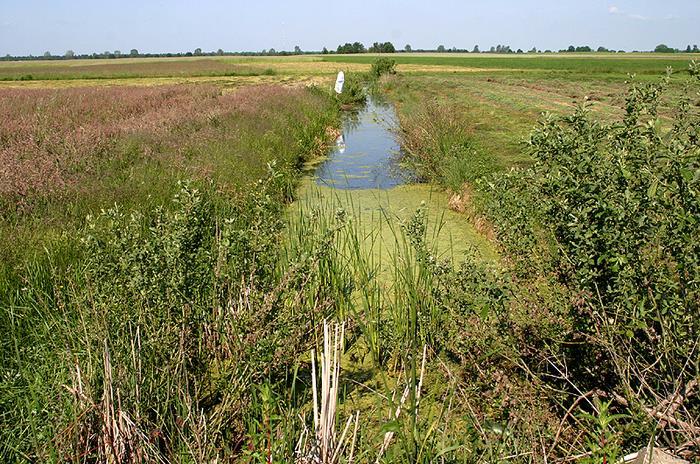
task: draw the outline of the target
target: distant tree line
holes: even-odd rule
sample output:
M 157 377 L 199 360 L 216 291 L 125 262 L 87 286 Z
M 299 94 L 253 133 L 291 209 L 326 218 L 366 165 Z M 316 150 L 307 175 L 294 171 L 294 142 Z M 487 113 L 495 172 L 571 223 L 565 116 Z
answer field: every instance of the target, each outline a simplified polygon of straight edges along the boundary
M 353 54 L 364 53 L 367 51 L 365 46 L 359 42 L 355 42 L 353 43 L 347 43 L 343 45 L 339 45 L 337 49 L 337 54 Z
M 294 51 L 277 51 L 273 48 L 256 52 L 254 51 L 244 51 L 232 52 L 219 49 L 216 51 L 207 52 L 199 48 L 192 51 L 172 53 L 173 52 L 155 53 L 141 53 L 136 49 L 131 49 L 129 53 L 123 53 L 119 50 L 111 51 L 105 51 L 101 53 L 78 54 L 71 50 L 67 50 L 63 55 L 55 55 L 48 51 L 41 55 L 16 56 L 8 54 L 4 56 L 0 57 L 0 61 L 66 60 L 77 59 L 112 59 L 135 58 L 179 57 L 230 56 L 290 56 L 294 55 L 328 53 L 324 47 L 325 52 L 315 51 L 303 51 L 299 46 L 295 46 Z
M 336 50 L 329 50 L 325 47 L 320 51 L 304 51 L 299 46 L 295 46 L 293 51 L 278 51 L 273 48 L 263 50 L 258 52 L 252 51 L 245 51 L 231 52 L 220 49 L 216 51 L 206 52 L 199 47 L 193 51 L 173 53 L 141 53 L 136 49 L 132 49 L 127 53 L 123 53 L 119 50 L 87 54 L 77 54 L 72 50 L 67 50 L 63 55 L 55 55 L 48 51 L 41 55 L 18 56 L 8 55 L 0 57 L 0 61 L 64 60 L 77 59 L 113 59 L 136 58 L 177 57 L 218 56 L 287 56 L 309 54 L 339 54 L 420 52 L 425 53 L 492 53 L 497 54 L 552 53 L 552 50 L 541 50 L 535 47 L 527 51 L 520 49 L 514 50 L 508 45 L 491 46 L 488 50 L 481 50 L 478 44 L 471 49 L 453 47 L 449 48 L 441 44 L 434 49 L 414 49 L 410 44 L 406 44 L 403 49 L 397 50 L 391 42 L 375 42 L 368 48 L 359 41 L 338 46 Z M 624 50 L 614 50 L 601 46 L 594 50 L 591 46 L 577 46 L 571 45 L 567 48 L 559 50 L 558 53 L 588 53 L 592 52 L 605 53 L 624 53 Z M 700 53 L 698 45 L 689 45 L 684 49 L 673 48 L 660 43 L 653 51 L 659 53 Z
M 399 53 L 404 52 L 408 53 L 412 52 L 431 53 L 478 53 L 511 54 L 553 53 L 553 51 L 548 49 L 544 51 L 535 47 L 526 51 L 522 49 L 513 50 L 509 45 L 500 45 L 492 46 L 488 49 L 482 51 L 477 44 L 471 49 L 453 47 L 449 48 L 441 44 L 434 49 L 416 49 L 407 43 L 403 49 L 397 50 L 391 42 L 382 43 L 376 42 L 370 47 L 366 48 L 361 42 L 355 42 L 337 46 L 336 53 L 343 54 L 372 53 Z M 595 49 L 592 46 L 584 45 L 577 46 L 571 45 L 567 48 L 558 50 L 559 53 L 625 53 L 625 50 L 616 50 L 601 46 Z M 688 45 L 685 50 L 672 48 L 662 44 L 654 48 L 654 52 L 665 53 L 700 53 L 697 45 Z M 334 53 L 324 48 L 322 54 Z
M 653 52 L 662 53 L 700 53 L 700 49 L 699 49 L 697 44 L 692 46 L 688 44 L 685 50 L 672 48 L 664 44 L 658 44 Z

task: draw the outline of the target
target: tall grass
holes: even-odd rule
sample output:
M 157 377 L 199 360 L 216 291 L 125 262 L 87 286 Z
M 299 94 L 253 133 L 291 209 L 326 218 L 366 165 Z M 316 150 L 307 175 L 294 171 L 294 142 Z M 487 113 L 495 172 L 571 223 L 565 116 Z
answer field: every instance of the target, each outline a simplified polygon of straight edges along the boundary
M 171 461 L 198 462 L 241 454 L 248 443 L 245 424 L 251 424 L 256 398 L 251 386 L 284 378 L 308 345 L 300 343 L 291 351 L 285 347 L 287 338 L 304 339 L 330 309 L 314 300 L 287 308 L 308 290 L 294 269 L 280 271 L 276 265 L 282 212 L 291 194 L 300 163 L 324 148 L 327 127 L 336 122 L 336 107 L 327 96 L 312 90 L 264 88 L 249 89 L 229 99 L 208 89 L 135 89 L 134 115 L 116 101 L 128 95 L 116 90 L 114 111 L 99 104 L 113 95 L 74 91 L 46 95 L 72 105 L 86 100 L 95 110 L 49 126 L 43 146 L 53 152 L 52 140 L 71 139 L 74 132 L 87 134 L 85 148 L 73 159 L 105 166 L 91 151 L 101 146 L 111 169 L 79 176 L 74 191 L 60 183 L 43 183 L 26 195 L 25 205 L 18 208 L 11 191 L 3 194 L 11 214 L 3 216 L 3 241 L 19 246 L 3 264 L 0 286 L 0 326 L 5 336 L 1 342 L 0 409 L 0 454 L 6 460 L 92 462 Z M 18 101 L 30 102 L 28 118 L 36 117 L 37 95 L 17 95 Z M 169 105 L 180 96 L 192 104 L 194 116 Z M 124 169 L 143 171 L 142 183 L 131 189 L 132 178 L 123 176 Z M 6 145 L 9 161 L 21 160 L 20 142 Z M 130 189 L 128 201 L 104 190 L 113 186 Z M 121 155 L 127 146 L 140 154 L 136 160 Z M 152 108 L 137 96 L 154 96 Z M 53 112 L 75 111 L 56 104 Z M 8 130 L 5 134 L 21 141 L 23 136 Z M 206 101 L 193 107 L 202 90 Z M 130 137 L 130 121 L 139 139 Z M 114 124 L 115 134 L 101 129 Z M 98 124 L 84 129 L 80 121 Z M 76 152 L 53 151 L 63 157 Z M 39 245 L 30 239 L 41 236 Z
M 0 81 L 57 80 L 86 80 L 176 77 L 220 77 L 274 75 L 275 71 L 271 68 L 252 64 L 233 64 L 214 59 L 182 59 L 180 60 L 155 60 L 104 62 L 87 64 L 76 62 L 28 63 L 0 66 Z

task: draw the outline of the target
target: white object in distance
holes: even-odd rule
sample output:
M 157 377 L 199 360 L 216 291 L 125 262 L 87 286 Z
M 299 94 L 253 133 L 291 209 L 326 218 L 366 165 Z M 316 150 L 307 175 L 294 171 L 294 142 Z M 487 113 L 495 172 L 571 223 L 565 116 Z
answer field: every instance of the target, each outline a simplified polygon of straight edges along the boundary
M 337 94 L 341 94 L 343 90 L 344 84 L 344 72 L 340 71 L 338 74 L 335 85 L 335 90 Z

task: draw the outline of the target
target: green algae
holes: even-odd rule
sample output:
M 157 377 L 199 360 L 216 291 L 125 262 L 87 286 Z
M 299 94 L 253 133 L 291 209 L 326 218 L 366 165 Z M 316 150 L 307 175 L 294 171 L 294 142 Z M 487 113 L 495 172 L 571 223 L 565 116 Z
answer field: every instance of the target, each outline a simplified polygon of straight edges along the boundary
M 375 261 L 388 266 L 392 261 L 391 256 L 397 245 L 402 225 L 411 219 L 418 209 L 424 209 L 427 222 L 427 243 L 436 251 L 436 258 L 441 260 L 448 259 L 457 264 L 468 254 L 472 256 L 475 250 L 478 256 L 487 261 L 495 262 L 498 258 L 497 251 L 491 242 L 477 231 L 466 215 L 448 209 L 448 193 L 427 184 L 410 184 L 397 186 L 387 190 L 375 189 L 341 190 L 326 186 L 316 185 L 313 180 L 306 178 L 298 190 L 298 198 L 294 205 L 303 211 L 324 210 L 335 212 L 341 210 L 348 214 L 357 224 L 359 233 L 364 237 L 362 243 L 366 250 L 371 252 Z

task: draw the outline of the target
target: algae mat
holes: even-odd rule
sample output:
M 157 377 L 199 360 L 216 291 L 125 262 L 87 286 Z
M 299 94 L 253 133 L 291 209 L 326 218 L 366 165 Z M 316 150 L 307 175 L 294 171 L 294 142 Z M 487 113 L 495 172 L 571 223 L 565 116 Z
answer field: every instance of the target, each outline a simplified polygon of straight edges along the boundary
M 478 257 L 486 261 L 497 262 L 498 256 L 492 243 L 477 231 L 466 216 L 448 208 L 448 194 L 425 184 L 406 184 L 387 189 L 343 190 L 317 185 L 307 177 L 298 191 L 298 199 L 292 207 L 292 211 L 299 211 L 303 214 L 318 214 L 347 215 L 354 223 L 363 247 L 382 268 L 384 272 L 388 272 L 394 255 L 404 236 L 403 230 L 420 209 L 426 224 L 426 237 L 428 247 L 433 250 L 434 257 L 439 260 L 450 260 L 458 265 L 467 255 Z

